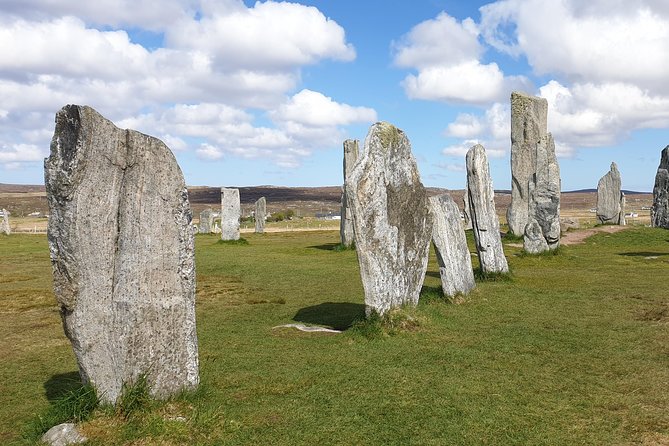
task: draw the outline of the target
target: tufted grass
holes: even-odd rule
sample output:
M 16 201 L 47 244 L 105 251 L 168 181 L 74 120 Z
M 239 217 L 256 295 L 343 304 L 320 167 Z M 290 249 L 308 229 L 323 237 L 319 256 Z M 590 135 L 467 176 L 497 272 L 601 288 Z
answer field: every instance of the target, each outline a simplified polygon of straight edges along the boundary
M 558 256 L 523 256 L 519 247 L 505 246 L 513 274 L 500 280 L 479 280 L 475 291 L 456 305 L 446 302 L 440 291 L 439 273 L 433 253 L 419 307 L 400 311 L 391 321 L 365 321 L 362 289 L 354 250 L 335 251 L 339 236 L 334 231 L 246 234 L 248 245 L 219 245 L 217 235 L 196 237 L 201 387 L 165 402 L 145 404 L 130 416 L 99 408 L 80 426 L 92 445 L 200 445 L 297 444 L 415 445 L 660 445 L 669 443 L 669 231 L 634 226 L 616 234 L 596 234 L 583 244 L 561 248 Z M 80 386 L 74 357 L 63 331 L 51 287 L 51 273 L 45 236 L 14 235 L 0 239 L 0 444 L 33 444 L 37 435 L 21 436 L 29 425 L 54 408 L 62 397 Z M 274 326 L 296 322 L 346 330 L 343 334 L 306 333 Z

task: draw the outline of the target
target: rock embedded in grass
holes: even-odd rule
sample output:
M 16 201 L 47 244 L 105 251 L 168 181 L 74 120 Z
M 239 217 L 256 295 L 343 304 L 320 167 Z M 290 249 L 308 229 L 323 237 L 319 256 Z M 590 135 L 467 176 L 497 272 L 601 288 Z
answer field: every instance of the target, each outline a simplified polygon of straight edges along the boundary
M 50 428 L 41 438 L 41 442 L 51 446 L 63 446 L 86 443 L 88 439 L 80 433 L 76 425 L 72 423 L 63 423 Z
M 372 313 L 384 314 L 389 310 L 406 304 L 415 305 L 418 301 L 427 266 L 432 229 L 427 192 L 421 182 L 416 162 L 411 152 L 411 145 L 405 133 L 385 121 L 372 125 L 365 140 L 363 153 L 345 182 L 354 221 L 356 249 L 365 296 L 366 312 L 368 316 Z
M 45 161 L 45 181 L 50 214 L 48 236 L 53 273 L 54 289 L 61 311 L 65 332 L 72 344 L 83 382 L 93 385 L 103 401 L 114 403 L 124 387 L 146 374 L 152 396 L 165 398 L 198 385 L 198 348 L 195 320 L 195 282 L 194 239 L 191 224 L 192 216 L 182 172 L 169 148 L 159 140 L 132 130 L 120 129 L 88 106 L 67 105 L 56 114 L 56 124 L 49 157 Z
M 459 208 L 450 195 L 444 194 L 439 196 L 430 197 L 430 201 L 433 223 L 433 241 L 439 266 L 442 289 L 445 296 L 453 297 L 459 294 L 467 294 L 476 286 L 472 268 L 471 257 L 467 244 L 464 228 L 461 222 Z
M 503 250 L 499 227 L 499 221 L 495 210 L 493 185 L 489 172 L 489 167 L 486 153 L 484 147 L 478 144 L 469 149 L 466 155 L 467 181 L 468 195 L 470 202 L 470 208 L 473 230 L 481 269 L 484 274 L 493 273 L 508 273 L 508 265 Z
M 621 190 L 621 176 L 618 170 L 615 162 L 611 162 L 610 171 L 600 178 L 597 188 L 597 219 L 600 224 L 608 224 L 625 225 L 624 195 Z
M 238 240 L 240 237 L 240 219 L 241 213 L 239 189 L 233 188 L 221 188 L 221 240 Z
M 661 160 L 656 174 L 653 192 L 653 204 L 651 214 L 651 226 L 669 229 L 669 145 L 661 152 Z
M 359 144 L 358 140 L 353 140 L 349 139 L 344 141 L 343 146 L 344 155 L 343 160 L 343 169 L 344 183 L 342 188 L 340 226 L 340 237 L 342 246 L 349 247 L 354 243 L 354 225 L 351 211 L 347 196 L 346 187 L 346 180 L 353 168 L 359 156 Z

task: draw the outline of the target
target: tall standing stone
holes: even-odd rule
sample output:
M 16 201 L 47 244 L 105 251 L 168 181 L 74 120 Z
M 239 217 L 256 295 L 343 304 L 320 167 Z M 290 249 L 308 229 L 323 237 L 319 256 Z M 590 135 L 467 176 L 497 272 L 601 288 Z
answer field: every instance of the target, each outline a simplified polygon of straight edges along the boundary
M 662 150 L 660 164 L 656 174 L 653 192 L 653 204 L 651 212 L 651 226 L 669 229 L 669 145 Z
M 471 256 L 468 248 L 464 229 L 461 222 L 459 208 L 450 195 L 445 194 L 429 198 L 433 220 L 433 241 L 440 270 L 440 275 L 442 287 L 445 296 L 453 297 L 459 294 L 467 294 L 476 286 L 471 261 Z
M 55 291 L 61 311 L 65 333 L 72 343 L 83 382 L 93 384 L 104 401 L 113 403 L 117 400 L 125 383 L 131 384 L 144 374 L 154 397 L 165 398 L 198 385 L 198 349 L 195 320 L 195 283 L 194 238 L 190 225 L 192 217 L 183 176 L 171 151 L 159 140 L 132 130 L 121 130 L 90 107 L 67 105 L 57 113 L 50 155 L 45 161 L 45 181 L 50 214 L 48 236 Z
M 599 223 L 605 224 L 625 225 L 624 210 L 624 195 L 621 190 L 621 176 L 618 170 L 615 162 L 611 162 L 610 171 L 599 180 L 597 188 L 597 218 Z
M 240 217 L 241 213 L 239 189 L 233 188 L 221 188 L 221 240 L 238 240 L 240 237 Z
M 200 212 L 199 223 L 199 233 L 209 234 L 213 232 L 214 220 L 214 212 L 210 209 L 206 209 Z
M 512 179 L 511 188 L 512 201 L 507 213 L 507 221 L 511 232 L 517 236 L 523 235 L 526 225 L 530 222 L 529 213 L 529 183 L 536 171 L 537 157 L 537 145 L 547 137 L 547 112 L 548 104 L 546 99 L 540 98 L 513 91 L 511 95 L 511 168 Z
M 0 226 L 0 233 L 7 234 L 5 235 L 10 235 L 11 233 L 11 229 L 10 225 L 9 218 L 10 213 L 5 209 L 2 209 L 3 216 L 2 223 Z
M 484 147 L 478 144 L 469 149 L 466 155 L 467 179 L 468 193 L 473 230 L 482 273 L 508 273 L 508 265 L 503 250 L 499 228 L 499 220 L 495 210 L 493 185 L 489 172 L 489 167 L 486 153 Z
M 266 218 L 266 197 L 260 197 L 255 203 L 255 211 L 254 215 L 255 225 L 255 233 L 264 233 L 265 222 Z
M 537 145 L 536 155 L 536 169 L 528 184 L 529 201 L 528 206 L 528 222 L 525 228 L 525 236 L 532 237 L 536 235 L 536 227 L 528 227 L 537 223 L 546 242 L 547 249 L 553 250 L 558 248 L 561 234 L 560 221 L 560 196 L 561 184 L 559 167 L 555 153 L 555 148 L 552 136 L 549 132 Z M 526 251 L 530 252 L 525 245 Z M 533 242 L 534 246 L 539 246 Z
M 411 152 L 411 146 L 405 133 L 385 121 L 372 125 L 365 140 L 363 153 L 346 180 L 346 189 L 354 220 L 354 236 L 368 315 L 374 312 L 383 314 L 392 308 L 407 304 L 415 305 L 418 301 L 427 266 L 432 229 L 427 193 L 421 182 L 416 162 Z
M 344 141 L 343 146 L 344 153 L 343 164 L 343 169 L 344 183 L 342 188 L 341 209 L 340 231 L 341 245 L 349 247 L 353 244 L 354 238 L 354 226 L 352 217 L 348 202 L 346 187 L 346 180 L 353 168 L 359 156 L 359 144 L 358 140 L 353 140 L 349 139 Z

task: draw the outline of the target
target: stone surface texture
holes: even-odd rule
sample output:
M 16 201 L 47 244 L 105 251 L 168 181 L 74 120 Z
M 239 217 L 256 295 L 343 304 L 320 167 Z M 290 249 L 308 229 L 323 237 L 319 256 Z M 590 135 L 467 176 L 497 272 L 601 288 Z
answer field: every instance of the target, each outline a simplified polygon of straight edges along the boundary
M 523 241 L 523 249 L 530 254 L 537 254 L 548 250 L 549 248 L 545 238 L 544 238 L 542 230 L 539 224 L 536 220 L 534 220 L 526 225 Z
M 463 214 L 464 218 L 463 225 L 466 230 L 472 229 L 472 223 L 470 215 L 471 215 L 469 200 L 467 189 L 465 185 L 465 191 L 462 198 L 463 202 Z
M 66 446 L 74 444 L 84 444 L 88 439 L 79 432 L 76 425 L 72 423 L 62 423 L 51 428 L 41 437 L 41 441 L 50 446 Z
M 56 124 L 49 157 L 45 161 L 45 181 L 50 213 L 48 235 L 55 293 L 60 307 L 65 333 L 72 343 L 83 382 L 94 385 L 103 401 L 116 402 L 124 383 L 132 383 L 141 375 L 146 375 L 153 397 L 164 398 L 198 385 L 198 349 L 195 319 L 195 273 L 193 232 L 190 225 L 192 216 L 183 176 L 171 151 L 159 140 L 132 130 L 121 130 L 90 107 L 67 105 L 56 114 Z
M 340 232 L 341 245 L 349 247 L 354 243 L 354 224 L 348 201 L 346 187 L 346 181 L 356 162 L 359 156 L 359 140 L 348 140 L 344 141 L 343 146 L 344 155 L 343 160 L 343 169 L 344 183 L 342 187 L 341 209 Z
M 2 209 L 3 216 L 2 218 L 2 222 L 0 222 L 0 233 L 4 234 L 9 235 L 11 234 L 11 230 L 9 218 L 9 213 L 6 209 Z
M 221 188 L 221 240 L 238 240 L 240 237 L 240 222 L 241 210 L 239 189 L 233 188 Z
M 653 204 L 651 214 L 651 226 L 669 229 L 669 145 L 662 150 L 660 164 L 656 174 L 653 192 Z
M 560 193 L 561 187 L 560 172 L 555 153 L 554 141 L 550 133 L 539 142 L 536 151 L 536 169 L 535 173 L 528 182 L 529 201 L 528 206 L 528 225 L 536 221 L 541 229 L 544 238 L 549 249 L 555 249 L 559 246 L 560 234 Z
M 355 226 L 354 236 L 368 315 L 374 312 L 383 314 L 392 308 L 407 304 L 415 305 L 418 301 L 427 266 L 430 243 L 432 236 L 432 226 L 427 193 L 421 182 L 416 162 L 411 152 L 410 142 L 404 132 L 385 121 L 372 125 L 366 138 L 362 155 L 346 180 L 346 188 Z
M 490 273 L 507 273 L 509 268 L 504 254 L 500 234 L 498 217 L 495 210 L 493 185 L 489 172 L 489 167 L 486 153 L 484 147 L 478 144 L 469 149 L 466 156 L 467 178 L 467 191 L 469 196 L 471 217 L 476 245 L 482 272 L 485 274 Z
M 214 212 L 210 209 L 206 209 L 200 212 L 198 232 L 206 234 L 213 232 L 214 222 Z
M 431 208 L 433 224 L 433 241 L 439 266 L 442 288 L 445 296 L 453 297 L 459 294 L 467 294 L 476 286 L 471 261 L 471 255 L 468 248 L 464 229 L 461 221 L 459 208 L 450 195 L 444 194 L 429 198 Z
M 524 234 L 525 227 L 529 222 L 529 183 L 536 171 L 537 144 L 547 137 L 547 112 L 548 104 L 546 99 L 536 97 L 513 91 L 511 95 L 511 164 L 512 182 L 511 186 L 512 200 L 507 212 L 507 218 L 509 229 L 514 235 L 519 236 Z
M 255 225 L 255 233 L 264 233 L 265 224 L 266 216 L 266 198 L 261 196 L 255 203 L 255 211 L 254 215 Z
M 600 178 L 597 188 L 597 219 L 600 224 L 610 224 L 625 225 L 624 210 L 624 195 L 621 191 L 621 176 L 618 170 L 615 162 L 611 162 L 610 171 Z

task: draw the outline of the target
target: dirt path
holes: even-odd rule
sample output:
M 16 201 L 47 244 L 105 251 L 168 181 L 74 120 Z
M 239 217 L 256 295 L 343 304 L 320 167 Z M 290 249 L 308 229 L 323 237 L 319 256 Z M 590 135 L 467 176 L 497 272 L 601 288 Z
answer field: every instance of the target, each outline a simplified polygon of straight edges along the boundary
M 604 232 L 609 234 L 618 232 L 627 228 L 627 226 L 608 225 L 604 225 L 588 229 L 570 231 L 562 235 L 559 243 L 566 246 L 585 243 L 585 239 L 597 233 Z

